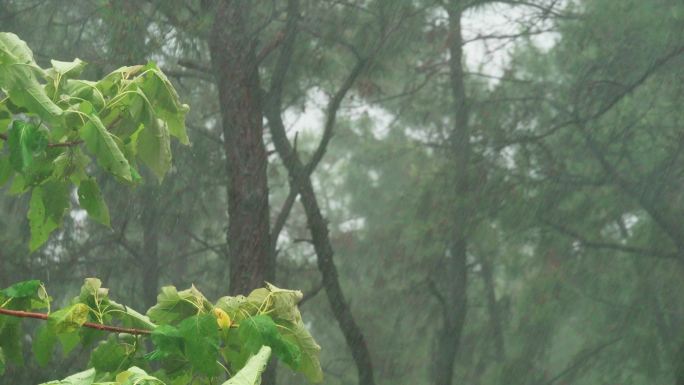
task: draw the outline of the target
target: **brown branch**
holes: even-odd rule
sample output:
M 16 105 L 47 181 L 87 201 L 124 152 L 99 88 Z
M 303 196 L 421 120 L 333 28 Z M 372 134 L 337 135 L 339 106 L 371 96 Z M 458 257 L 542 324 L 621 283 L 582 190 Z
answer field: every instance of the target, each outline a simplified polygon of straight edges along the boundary
M 150 330 L 139 329 L 100 324 L 91 322 L 87 322 L 82 325 L 82 327 L 117 333 L 126 333 L 134 335 L 147 335 L 152 334 Z M 38 319 L 48 321 L 49 315 L 44 313 L 20 311 L 0 308 L 0 314 L 14 317 Z

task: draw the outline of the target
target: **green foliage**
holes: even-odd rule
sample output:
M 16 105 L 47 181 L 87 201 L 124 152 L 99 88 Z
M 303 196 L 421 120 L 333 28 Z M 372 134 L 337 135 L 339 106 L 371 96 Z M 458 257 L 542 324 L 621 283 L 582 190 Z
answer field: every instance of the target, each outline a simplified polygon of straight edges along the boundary
M 2 348 L 0 346 L 0 376 L 2 376 L 4 374 L 5 370 L 5 358 L 4 353 Z
M 148 310 L 147 314 L 153 322 L 160 324 L 177 324 L 179 321 L 197 313 L 199 309 L 206 311 L 210 310 L 212 306 L 197 289 L 193 286 L 189 289 L 178 292 L 176 288 L 172 286 L 166 286 L 162 288 L 157 300 L 157 304 Z
M 32 351 L 34 354 L 36 360 L 40 366 L 46 366 L 51 359 L 57 339 L 56 334 L 46 325 L 42 325 L 38 330 L 32 344 Z
M 106 372 L 115 373 L 123 369 L 131 366 L 135 350 L 134 346 L 123 341 L 120 341 L 118 336 L 110 335 L 107 340 L 101 342 L 93 351 L 91 355 L 90 363 L 97 372 Z
M 180 102 L 178 95 L 169 80 L 154 63 L 120 68 L 96 82 L 77 79 L 87 63 L 77 59 L 71 62 L 51 61 L 52 68 L 44 69 L 37 65 L 27 44 L 12 33 L 0 33 L 0 133 L 4 143 L 0 148 L 0 186 L 13 178 L 11 193 L 19 194 L 31 191 L 30 209 L 28 215 L 31 233 L 30 250 L 36 250 L 48 240 L 50 234 L 60 226 L 64 215 L 70 207 L 69 194 L 73 188 L 78 188 L 78 202 L 94 220 L 105 225 L 110 223 L 109 212 L 95 179 L 88 174 L 94 172 L 89 166 L 90 158 L 94 158 L 101 169 L 125 183 L 134 184 L 141 181 L 137 163 L 145 164 L 161 182 L 171 166 L 171 136 L 185 144 L 189 143 L 185 128 L 185 117 L 189 108 Z M 90 157 L 83 153 L 84 147 Z
M 39 280 L 30 280 L 17 283 L 5 289 L 0 290 L 0 294 L 9 299 L 10 298 L 17 300 L 18 299 L 33 298 L 39 295 L 42 284 Z
M 214 307 L 196 287 L 180 291 L 171 286 L 164 287 L 158 297 L 158 304 L 148 310 L 149 318 L 115 302 L 109 298 L 109 292 L 98 279 L 87 278 L 79 294 L 64 308 L 49 312 L 46 323 L 38 329 L 32 343 L 32 350 L 39 365 L 47 365 L 53 357 L 55 345 L 60 341 L 66 354 L 77 344 L 92 348 L 88 370 L 48 384 L 174 384 L 215 384 L 227 380 L 224 384 L 258 384 L 271 352 L 295 371 L 301 372 L 313 381 L 320 382 L 322 378 L 318 356 L 319 347 L 301 323 L 301 317 L 296 305 L 302 293 L 278 288 L 270 284 L 265 288 L 255 290 L 246 297 L 222 297 Z M 41 281 L 32 280 L 18 283 L 0 291 L 0 299 L 4 303 L 0 308 L 27 312 L 48 306 L 50 300 Z M 5 356 L 14 365 L 23 366 L 21 319 L 0 315 L 0 372 L 4 370 Z M 148 352 L 146 340 L 149 336 L 153 349 Z M 108 330 L 118 334 L 104 334 L 96 328 Z M 119 326 L 125 329 L 106 329 Z
M 260 378 L 267 365 L 271 350 L 268 346 L 263 346 L 256 355 L 250 358 L 246 365 L 234 376 L 222 385 L 256 385 L 260 384 Z
M 77 303 L 51 313 L 49 317 L 49 326 L 56 334 L 69 333 L 77 330 L 87 321 L 89 310 L 88 306 L 82 303 Z
M 3 351 L 4 355 L 9 362 L 20 366 L 24 364 L 24 359 L 22 349 L 22 332 L 21 323 L 16 319 L 11 319 L 3 316 L 0 320 L 0 347 Z
M 78 198 L 80 206 L 83 207 L 91 218 L 104 225 L 110 226 L 110 217 L 108 208 L 104 200 L 101 192 L 95 180 L 91 178 L 83 180 L 78 188 Z
M 301 352 L 298 346 L 285 339 L 278 331 L 278 326 L 269 316 L 259 315 L 250 318 L 242 322 L 238 330 L 238 334 L 243 347 L 246 350 L 253 353 L 257 352 L 262 345 L 271 346 L 276 355 L 280 359 L 293 369 L 298 369 L 301 364 Z

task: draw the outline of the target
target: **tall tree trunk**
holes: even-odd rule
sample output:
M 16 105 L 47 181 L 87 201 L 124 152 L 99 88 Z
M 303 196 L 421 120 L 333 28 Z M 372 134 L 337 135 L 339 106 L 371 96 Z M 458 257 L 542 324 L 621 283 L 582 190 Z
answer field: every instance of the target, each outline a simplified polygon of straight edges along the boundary
M 229 221 L 227 235 L 230 273 L 229 290 L 230 294 L 245 294 L 255 288 L 263 286 L 265 280 L 273 280 L 275 272 L 274 259 L 270 249 L 269 205 L 267 179 L 267 156 L 263 139 L 262 106 L 257 58 L 255 52 L 256 41 L 249 25 L 252 2 L 242 0 L 238 1 L 222 0 L 212 2 L 209 10 L 215 16 L 209 40 L 211 60 L 217 83 L 222 120 L 227 172 L 227 192 Z
M 464 326 L 467 306 L 467 253 L 468 243 L 467 230 L 469 222 L 469 210 L 467 206 L 469 201 L 470 134 L 468 105 L 464 79 L 461 19 L 463 8 L 458 1 L 453 0 L 446 6 L 449 18 L 448 37 L 450 84 L 453 100 L 452 111 L 453 126 L 449 139 L 450 165 L 453 170 L 453 179 L 455 207 L 451 221 L 451 241 L 442 266 L 443 277 L 442 282 L 444 303 L 442 328 L 438 335 L 435 360 L 434 381 L 436 385 L 451 385 L 456 357 L 459 349 Z
M 249 293 L 253 289 L 263 286 L 265 281 L 275 281 L 275 254 L 271 252 L 269 206 L 267 176 L 267 155 L 263 138 L 263 119 L 259 67 L 255 51 L 256 47 L 255 33 L 250 29 L 250 15 L 253 2 L 244 0 L 206 0 L 203 5 L 214 17 L 209 40 L 210 56 L 218 90 L 223 132 L 227 174 L 227 195 L 229 220 L 227 233 L 229 272 L 229 291 L 232 295 Z M 277 379 L 274 360 L 262 377 L 262 384 L 273 385 Z

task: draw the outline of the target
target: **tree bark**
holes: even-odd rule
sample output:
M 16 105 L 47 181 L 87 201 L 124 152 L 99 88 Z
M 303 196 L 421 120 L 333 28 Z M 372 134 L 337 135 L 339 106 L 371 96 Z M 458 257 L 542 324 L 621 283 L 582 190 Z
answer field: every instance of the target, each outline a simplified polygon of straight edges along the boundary
M 469 111 L 464 78 L 461 21 L 463 6 L 456 0 L 449 2 L 446 9 L 449 18 L 448 37 L 450 85 L 452 96 L 453 126 L 449 138 L 449 156 L 451 160 L 455 205 L 451 220 L 451 242 L 441 267 L 443 275 L 442 283 L 444 303 L 442 329 L 438 332 L 434 373 L 434 385 L 452 385 L 454 368 L 464 326 L 467 307 L 467 258 L 468 240 L 467 229 L 470 222 L 468 204 L 469 191 L 470 143 Z
M 229 291 L 232 295 L 249 293 L 253 289 L 263 286 L 265 281 L 275 281 L 275 255 L 271 250 L 268 186 L 267 181 L 267 155 L 263 138 L 263 118 L 258 59 L 256 55 L 256 34 L 250 30 L 250 16 L 253 2 L 243 0 L 208 0 L 202 3 L 214 18 L 208 41 L 212 65 L 219 96 L 219 104 L 221 112 L 227 176 L 228 228 L 227 232 L 229 275 Z M 275 384 L 276 377 L 275 364 L 271 364 L 262 377 L 262 383 L 268 385 Z
M 270 250 L 269 205 L 267 179 L 267 156 L 263 139 L 262 106 L 257 58 L 255 52 L 256 41 L 249 27 L 249 18 L 253 2 L 222 0 L 212 2 L 208 10 L 215 16 L 209 39 L 211 60 L 217 83 L 223 128 L 227 175 L 227 195 L 229 220 L 227 235 L 230 273 L 229 290 L 230 294 L 245 294 L 255 288 L 263 286 L 264 281 L 272 281 L 275 274 L 273 254 Z

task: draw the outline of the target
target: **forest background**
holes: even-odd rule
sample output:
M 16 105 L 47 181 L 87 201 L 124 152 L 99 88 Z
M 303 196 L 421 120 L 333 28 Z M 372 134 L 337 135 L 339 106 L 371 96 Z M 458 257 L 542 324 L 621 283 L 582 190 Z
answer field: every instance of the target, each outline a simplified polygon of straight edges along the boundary
M 161 285 L 198 286 L 211 297 L 248 292 L 266 281 L 305 292 L 301 307 L 308 327 L 323 348 L 321 358 L 326 384 L 684 384 L 684 126 L 684 4 L 677 0 L 424 0 L 145 0 L 0 0 L 0 29 L 26 39 L 40 64 L 77 57 L 89 63 L 84 77 L 97 78 L 121 66 L 155 61 L 173 81 L 183 101 L 192 107 L 187 122 L 191 146 L 173 145 L 174 165 L 161 184 L 148 172 L 143 185 L 129 189 L 102 175 L 99 180 L 111 213 L 111 229 L 89 220 L 75 207 L 43 248 L 29 254 L 28 198 L 13 196 L 12 181 L 3 181 L 0 208 L 0 288 L 31 277 L 46 282 L 54 293 L 75 293 L 85 277 L 98 276 L 126 303 L 142 309 L 154 304 Z M 0 378 L 0 383 L 29 384 L 66 376 L 85 364 L 76 351 L 47 369 L 30 362 Z M 265 383 L 296 384 L 304 379 L 280 368 Z

